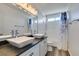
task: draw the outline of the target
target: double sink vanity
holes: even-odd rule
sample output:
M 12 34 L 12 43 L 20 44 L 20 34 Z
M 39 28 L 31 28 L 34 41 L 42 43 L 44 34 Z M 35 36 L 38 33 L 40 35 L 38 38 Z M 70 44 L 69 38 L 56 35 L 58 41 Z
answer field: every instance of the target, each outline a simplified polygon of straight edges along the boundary
M 10 35 L 8 35 L 4 41 L 0 41 L 0 43 L 4 43 L 0 45 L 0 56 L 42 56 L 46 55 L 47 51 L 47 37 L 45 36 L 40 38 L 30 37 L 29 37 L 25 35 L 19 37 L 15 37 L 15 38 L 10 37 Z

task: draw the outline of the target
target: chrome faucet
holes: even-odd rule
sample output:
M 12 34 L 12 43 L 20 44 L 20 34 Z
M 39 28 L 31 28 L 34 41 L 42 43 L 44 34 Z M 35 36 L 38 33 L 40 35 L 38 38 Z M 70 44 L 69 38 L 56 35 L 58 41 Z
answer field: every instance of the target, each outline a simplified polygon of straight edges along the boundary
M 11 30 L 11 34 L 13 38 L 14 36 L 14 30 Z
M 15 30 L 15 37 L 17 37 L 19 33 L 18 30 Z
M 12 37 L 17 37 L 19 33 L 18 34 L 18 30 L 11 30 L 11 33 Z

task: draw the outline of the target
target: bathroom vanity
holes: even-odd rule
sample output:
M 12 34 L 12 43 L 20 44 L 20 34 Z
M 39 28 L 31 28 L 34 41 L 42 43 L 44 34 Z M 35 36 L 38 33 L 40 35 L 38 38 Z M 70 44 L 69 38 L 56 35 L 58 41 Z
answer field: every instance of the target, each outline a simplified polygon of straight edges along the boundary
M 0 56 L 42 56 L 46 55 L 47 51 L 47 37 L 43 37 L 45 38 L 38 39 L 34 39 L 34 41 L 30 44 L 29 44 L 22 48 L 18 48 L 14 46 L 10 45 L 12 44 L 7 43 L 3 45 L 0 46 Z

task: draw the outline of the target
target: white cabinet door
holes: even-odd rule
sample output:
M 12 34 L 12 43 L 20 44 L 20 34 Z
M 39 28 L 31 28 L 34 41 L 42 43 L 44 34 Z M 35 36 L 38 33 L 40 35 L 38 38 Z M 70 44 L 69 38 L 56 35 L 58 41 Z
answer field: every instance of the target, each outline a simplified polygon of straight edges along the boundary
M 34 56 L 39 56 L 39 42 L 38 44 L 34 46 Z
M 45 56 L 47 52 L 47 39 L 46 39 L 41 42 L 40 43 L 40 47 L 38 48 L 40 48 L 39 52 L 40 56 Z
M 47 39 L 45 39 L 44 42 L 44 55 L 46 55 L 47 51 Z
M 39 44 L 38 44 L 34 46 L 31 50 L 26 56 L 39 56 Z

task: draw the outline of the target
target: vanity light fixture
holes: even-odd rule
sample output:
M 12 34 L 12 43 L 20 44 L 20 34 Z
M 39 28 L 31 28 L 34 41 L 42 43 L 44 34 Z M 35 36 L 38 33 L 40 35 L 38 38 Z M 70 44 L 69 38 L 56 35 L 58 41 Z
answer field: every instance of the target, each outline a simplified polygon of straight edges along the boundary
M 33 5 L 26 3 L 16 3 L 16 5 L 17 5 L 21 8 L 29 12 L 34 15 L 38 15 L 36 14 L 38 13 L 36 9 L 31 6 Z

